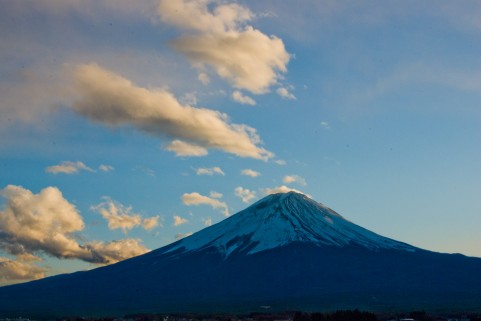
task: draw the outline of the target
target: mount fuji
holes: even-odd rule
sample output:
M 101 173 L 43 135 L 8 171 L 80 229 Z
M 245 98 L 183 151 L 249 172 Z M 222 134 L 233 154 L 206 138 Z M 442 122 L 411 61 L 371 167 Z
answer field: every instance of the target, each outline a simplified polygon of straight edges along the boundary
M 136 312 L 244 312 L 257 311 L 267 307 L 272 311 L 299 310 L 329 310 L 355 308 L 383 311 L 414 309 L 456 311 L 481 311 L 481 258 L 468 257 L 458 254 L 443 254 L 425 250 L 381 236 L 350 222 L 334 211 L 302 194 L 290 192 L 267 196 L 244 210 L 220 222 L 179 241 L 137 257 L 93 270 L 55 276 L 35 281 L 0 288 L 0 316 L 10 317 L 19 315 L 37 317 L 121 315 Z
M 272 195 L 268 196 L 246 209 L 216 225 L 205 229 L 188 238 L 182 240 L 170 248 L 167 252 L 179 251 L 178 253 L 197 251 L 211 247 L 215 248 L 227 257 L 234 252 L 243 252 L 251 254 L 284 246 L 296 242 L 311 244 L 321 247 L 326 246 L 344 247 L 350 245 L 357 245 L 371 250 L 386 249 L 397 249 L 409 251 L 415 251 L 414 247 L 378 235 L 350 222 L 337 213 L 302 194 L 293 192 Z

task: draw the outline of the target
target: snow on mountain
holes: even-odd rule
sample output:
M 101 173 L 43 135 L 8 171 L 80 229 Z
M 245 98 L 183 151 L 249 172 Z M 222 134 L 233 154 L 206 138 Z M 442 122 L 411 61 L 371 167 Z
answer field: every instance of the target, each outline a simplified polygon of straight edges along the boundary
M 302 194 L 294 192 L 269 195 L 242 211 L 230 217 L 219 223 L 198 232 L 193 235 L 173 244 L 165 253 L 171 252 L 184 253 L 211 248 L 215 248 L 221 252 L 227 257 L 235 251 L 240 251 L 250 254 L 286 245 L 292 242 L 308 242 L 320 246 L 329 246 L 344 247 L 350 245 L 358 245 L 372 250 L 387 249 L 396 249 L 414 252 L 416 248 L 404 243 L 393 240 L 379 235 L 350 222 L 334 211 Z

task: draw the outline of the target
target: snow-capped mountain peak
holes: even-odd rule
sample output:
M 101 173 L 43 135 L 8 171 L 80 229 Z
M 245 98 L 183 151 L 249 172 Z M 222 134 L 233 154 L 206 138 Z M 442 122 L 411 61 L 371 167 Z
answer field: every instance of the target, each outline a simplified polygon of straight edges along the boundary
M 385 249 L 397 249 L 415 251 L 414 247 L 379 235 L 350 222 L 334 211 L 302 194 L 294 192 L 288 192 L 269 195 L 242 211 L 214 225 L 200 231 L 170 246 L 168 252 L 178 251 L 182 253 L 201 250 L 213 247 L 222 252 L 226 257 L 236 251 L 240 251 L 250 254 L 286 245 L 293 242 L 307 242 L 320 246 L 329 246 L 344 247 L 350 245 L 358 245 L 372 250 Z

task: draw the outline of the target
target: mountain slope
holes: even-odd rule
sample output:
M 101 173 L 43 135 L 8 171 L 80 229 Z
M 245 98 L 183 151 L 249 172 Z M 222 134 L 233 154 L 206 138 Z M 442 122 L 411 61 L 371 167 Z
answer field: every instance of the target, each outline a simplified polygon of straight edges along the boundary
M 138 257 L 115 264 L 90 271 L 57 276 L 23 284 L 0 288 L 0 316 L 15 316 L 50 317 L 66 315 L 116 315 L 135 312 L 207 312 L 230 311 L 245 312 L 259 310 L 260 306 L 271 306 L 275 310 L 362 308 L 374 310 L 424 309 L 429 310 L 481 310 L 481 259 L 430 252 L 380 236 L 352 223 L 333 211 L 299 193 L 269 195 L 245 210 L 219 223 L 180 241 Z
M 330 246 L 342 247 L 356 244 L 372 250 L 381 249 L 401 249 L 415 252 L 415 247 L 383 237 L 354 224 L 348 221 L 337 213 L 302 194 L 291 192 L 271 195 L 261 200 L 244 210 L 216 225 L 205 229 L 177 243 L 170 251 L 181 249 L 188 251 L 200 250 L 212 246 L 228 256 L 234 251 L 248 249 L 247 254 L 253 253 L 282 246 L 294 242 L 311 243 L 320 246 Z

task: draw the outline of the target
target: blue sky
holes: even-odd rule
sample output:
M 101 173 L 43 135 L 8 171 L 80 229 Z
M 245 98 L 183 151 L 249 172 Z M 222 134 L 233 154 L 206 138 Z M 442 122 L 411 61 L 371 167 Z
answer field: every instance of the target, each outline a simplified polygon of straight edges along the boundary
M 0 185 L 0 284 L 6 284 L 109 264 L 160 247 L 224 219 L 271 192 L 293 189 L 306 193 L 356 223 L 375 232 L 429 250 L 481 257 L 481 148 L 481 41 L 481 2 L 360 1 L 186 1 L 3 1 L 0 16 Z

